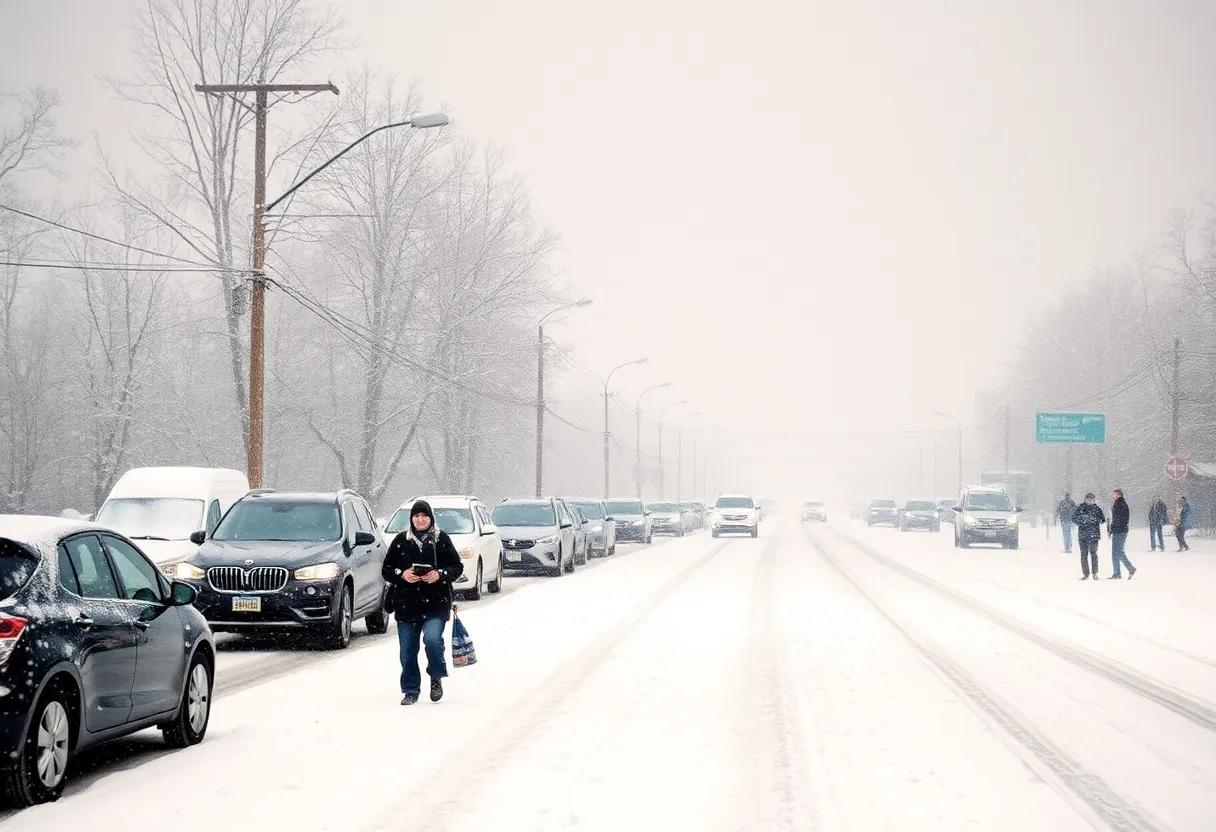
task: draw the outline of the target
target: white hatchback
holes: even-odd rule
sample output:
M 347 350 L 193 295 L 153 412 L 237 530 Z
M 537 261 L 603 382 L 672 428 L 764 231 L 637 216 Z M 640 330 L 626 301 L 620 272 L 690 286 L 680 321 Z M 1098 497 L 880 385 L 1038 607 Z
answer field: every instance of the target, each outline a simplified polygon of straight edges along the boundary
M 502 588 L 504 556 L 502 542 L 488 510 L 480 500 L 472 496 L 443 495 L 415 497 L 402 504 L 386 525 L 383 533 L 390 538 L 409 528 L 411 508 L 417 500 L 424 500 L 432 506 L 438 527 L 451 538 L 464 566 L 464 572 L 454 585 L 454 590 L 464 595 L 466 600 L 479 600 L 484 589 L 496 594 Z

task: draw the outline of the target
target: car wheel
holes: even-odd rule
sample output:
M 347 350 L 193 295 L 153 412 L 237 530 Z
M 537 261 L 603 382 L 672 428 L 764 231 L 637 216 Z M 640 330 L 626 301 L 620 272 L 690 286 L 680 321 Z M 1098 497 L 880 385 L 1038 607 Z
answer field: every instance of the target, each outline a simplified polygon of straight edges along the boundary
M 616 545 L 615 540 L 613 544 L 608 550 L 606 555 L 610 556 L 615 555 L 616 551 Z
M 166 744 L 173 748 L 185 748 L 200 743 L 204 738 L 209 722 L 211 707 L 213 683 L 210 663 L 205 655 L 196 651 L 189 667 L 185 689 L 178 711 L 171 723 L 162 727 L 162 733 Z
M 758 538 L 759 534 L 759 527 L 751 529 L 750 536 L 754 539 Z
M 574 573 L 576 569 L 577 559 L 577 550 L 571 557 L 566 559 L 565 564 L 565 573 Z
M 563 552 L 559 546 L 559 548 L 557 559 L 557 563 L 551 576 L 560 577 L 565 573 L 565 566 Z
M 482 597 L 483 581 L 483 562 L 479 559 L 477 565 L 475 580 L 473 587 L 463 592 L 465 599 L 469 601 L 474 601 L 478 600 Z
M 1008 549 L 1015 550 L 1019 550 L 1019 542 L 1018 538 L 1013 538 L 1008 544 Z
M 504 557 L 500 551 L 498 562 L 498 566 L 495 579 L 487 584 L 488 591 L 492 594 L 496 594 L 500 592 L 502 588 L 504 565 Z
M 712 529 L 711 532 L 711 537 L 713 538 L 717 538 L 720 536 L 720 532 L 716 529 Z
M 386 585 L 379 605 L 376 612 L 366 617 L 366 625 L 368 633 L 374 635 L 383 634 L 388 631 L 390 622 L 390 611 L 387 606 L 388 600 L 388 586 Z
M 960 548 L 965 549 L 971 548 L 971 543 L 965 534 L 960 534 L 959 540 L 959 544 Z
M 349 585 L 344 585 L 339 602 L 339 606 L 335 618 L 331 623 L 327 641 L 328 646 L 332 649 L 344 649 L 349 646 L 352 637 L 353 621 L 353 602 L 352 591 Z
M 590 557 L 589 552 L 589 545 L 585 544 L 583 548 L 581 558 L 576 559 L 575 564 L 581 566 L 587 566 Z
M 61 795 L 66 782 L 66 776 L 72 745 L 73 707 L 64 691 L 55 686 L 48 689 L 37 703 L 21 755 L 13 768 L 2 773 L 3 790 L 11 805 L 22 807 L 56 801 Z

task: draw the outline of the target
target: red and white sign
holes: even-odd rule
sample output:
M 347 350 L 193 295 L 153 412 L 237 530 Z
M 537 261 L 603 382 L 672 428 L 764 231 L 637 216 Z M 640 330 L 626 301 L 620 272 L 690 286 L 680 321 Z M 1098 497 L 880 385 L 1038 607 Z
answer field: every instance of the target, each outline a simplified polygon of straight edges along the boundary
M 1181 480 L 1186 478 L 1188 473 L 1188 464 L 1186 460 L 1180 457 L 1172 457 L 1167 462 L 1165 468 L 1167 475 L 1174 480 Z

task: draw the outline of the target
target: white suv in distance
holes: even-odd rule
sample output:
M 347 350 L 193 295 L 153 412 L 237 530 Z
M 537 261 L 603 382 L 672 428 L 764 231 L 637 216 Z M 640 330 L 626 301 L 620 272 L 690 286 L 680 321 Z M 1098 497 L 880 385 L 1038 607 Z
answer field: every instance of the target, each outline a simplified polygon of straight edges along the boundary
M 504 556 L 502 542 L 487 508 L 476 497 L 453 495 L 414 497 L 401 506 L 387 524 L 384 532 L 390 539 L 411 526 L 410 512 L 416 500 L 426 500 L 433 509 L 438 527 L 450 537 L 464 565 L 464 573 L 453 585 L 454 591 L 462 594 L 466 600 L 479 600 L 485 588 L 491 593 L 498 593 L 502 587 Z
M 711 535 L 716 538 L 723 534 L 747 534 L 754 538 L 759 537 L 760 515 L 760 508 L 751 496 L 726 494 L 718 497 L 713 511 L 711 525 Z

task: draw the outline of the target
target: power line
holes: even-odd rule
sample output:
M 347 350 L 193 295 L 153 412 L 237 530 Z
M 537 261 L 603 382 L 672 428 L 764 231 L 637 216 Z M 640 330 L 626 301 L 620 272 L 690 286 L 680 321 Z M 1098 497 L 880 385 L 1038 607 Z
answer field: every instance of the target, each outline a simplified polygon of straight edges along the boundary
M 95 264 L 85 264 L 42 261 L 14 261 L 6 260 L 0 262 L 0 266 L 6 266 L 22 268 L 42 268 L 73 271 L 148 272 L 153 273 L 214 274 L 218 272 L 239 272 L 242 270 L 231 270 L 213 267 L 200 267 L 194 268 L 157 266 L 153 265 L 126 265 L 113 263 Z

